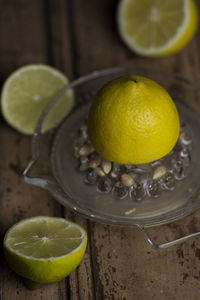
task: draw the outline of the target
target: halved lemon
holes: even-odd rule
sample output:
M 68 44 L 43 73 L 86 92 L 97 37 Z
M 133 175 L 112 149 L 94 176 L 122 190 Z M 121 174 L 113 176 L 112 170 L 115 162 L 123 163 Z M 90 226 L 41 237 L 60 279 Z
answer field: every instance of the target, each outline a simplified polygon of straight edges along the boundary
M 180 126 L 179 117 L 175 104 L 170 96 L 164 88 L 154 81 L 142 76 L 134 75 L 132 76 L 126 76 L 115 79 L 106 84 L 98 93 L 92 104 L 88 118 L 88 133 L 91 141 L 97 152 L 106 159 L 121 164 L 145 164 L 161 158 L 171 151 L 178 139 Z
M 149 56 L 163 56 L 172 54 L 178 51 L 187 44 L 194 34 L 197 28 L 197 21 L 198 17 L 197 10 L 194 0 L 165 0 L 161 1 L 153 0 L 121 0 L 118 7 L 117 19 L 120 35 L 129 48 L 140 55 Z

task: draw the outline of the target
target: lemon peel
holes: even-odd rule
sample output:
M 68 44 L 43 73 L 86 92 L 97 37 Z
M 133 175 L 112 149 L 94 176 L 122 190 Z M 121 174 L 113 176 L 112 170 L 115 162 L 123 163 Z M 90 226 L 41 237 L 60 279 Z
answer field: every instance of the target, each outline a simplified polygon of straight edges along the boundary
M 198 20 L 198 11 L 194 0 L 180 0 L 176 1 L 170 0 L 161 1 L 149 0 L 143 0 L 139 1 L 135 0 L 121 0 L 118 7 L 117 16 L 117 20 L 119 32 L 122 39 L 131 50 L 140 55 L 157 57 L 171 55 L 181 50 L 192 38 L 197 30 Z
M 99 92 L 93 102 L 89 113 L 88 122 L 88 133 L 92 143 L 98 153 L 106 159 L 121 164 L 141 164 L 150 162 L 158 159 L 170 152 L 175 145 L 179 135 L 180 125 L 178 113 L 175 104 L 165 89 L 155 82 L 147 78 L 140 76 L 132 76 L 128 77 L 121 77 L 114 80 L 105 85 Z

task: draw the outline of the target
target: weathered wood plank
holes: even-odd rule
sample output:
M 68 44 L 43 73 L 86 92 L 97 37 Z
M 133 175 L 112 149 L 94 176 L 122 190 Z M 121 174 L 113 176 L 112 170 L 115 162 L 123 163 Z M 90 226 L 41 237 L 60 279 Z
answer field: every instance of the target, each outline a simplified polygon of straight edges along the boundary
M 31 137 L 23 136 L 12 129 L 2 120 L 0 125 L 1 127 L 0 141 L 1 147 L 0 149 L 1 157 L 0 165 L 1 173 L 0 177 L 1 181 L 1 195 L 0 199 L 1 207 L 0 213 L 1 235 L 13 224 L 20 219 L 36 215 L 60 215 L 60 206 L 50 197 L 48 193 L 38 188 L 32 187 L 24 183 L 22 177 L 22 172 L 30 159 L 31 147 Z M 0 14 L 0 26 L 1 46 L 0 50 L 1 80 L 4 80 L 7 75 L 19 66 L 30 63 L 48 63 L 48 58 L 47 39 L 45 23 L 44 22 L 46 13 L 43 1 L 37 0 L 28 2 L 23 0 L 13 1 L 1 1 L 2 7 Z M 0 286 L 1 284 L 1 299 L 67 299 L 66 293 L 66 289 L 59 284 L 45 286 L 41 289 L 32 292 L 25 289 L 21 281 L 6 265 L 2 257 L 1 262 Z
M 26 290 L 17 277 L 7 267 L 2 258 L 1 263 L 2 272 L 0 276 L 0 299 L 71 299 L 75 300 L 96 299 L 148 299 L 178 300 L 195 299 L 199 289 L 199 261 L 200 243 L 197 239 L 161 252 L 155 252 L 149 247 L 141 233 L 136 228 L 123 228 L 103 225 L 94 222 L 86 221 L 81 217 L 62 209 L 45 191 L 24 184 L 20 175 L 30 158 L 30 138 L 22 136 L 11 129 L 1 120 L 0 150 L 1 156 L 0 168 L 1 172 L 1 209 L 0 214 L 1 236 L 8 227 L 21 218 L 40 214 L 49 215 L 59 215 L 64 214 L 83 226 L 89 232 L 89 245 L 85 256 L 79 268 L 67 279 L 58 284 L 46 286 L 36 291 L 31 292 Z M 50 63 L 63 71 L 72 78 L 100 68 L 132 63 L 151 66 L 159 66 L 166 69 L 180 72 L 192 79 L 199 80 L 199 43 L 197 38 L 182 52 L 169 58 L 157 59 L 140 58 L 131 53 L 121 41 L 117 33 L 115 19 L 116 1 L 93 1 L 85 0 L 63 1 L 26 1 L 21 0 L 15 1 L 7 0 L 1 2 L 4 8 L 0 13 L 0 32 L 1 36 L 0 57 L 0 80 L 4 79 L 9 73 L 17 67 L 27 63 L 40 62 Z M 199 211 L 195 214 L 179 222 L 179 226 L 175 224 L 151 229 L 151 234 L 156 241 L 176 238 L 191 231 L 198 231 Z
M 74 73 L 73 51 L 71 41 L 71 30 L 69 20 L 70 13 L 69 10 L 70 9 L 67 4 L 68 1 L 61 0 L 59 1 L 49 0 L 46 6 L 48 10 L 47 12 L 48 16 L 47 15 L 48 20 L 47 22 L 48 26 L 47 31 L 48 29 L 49 48 L 50 46 L 49 53 L 50 51 L 51 62 L 54 66 L 65 73 L 70 79 L 73 77 Z
M 62 0 L 58 2 L 51 0 L 49 3 L 49 26 L 50 30 L 49 34 L 49 38 L 51 42 L 52 63 L 53 63 L 55 67 L 61 70 L 70 78 L 76 77 L 76 63 L 74 60 L 74 53 L 76 50 L 72 40 L 73 38 L 73 28 L 71 28 L 72 23 L 72 8 L 69 1 Z M 65 285 L 72 300 L 85 299 L 94 299 L 93 294 L 92 277 L 90 261 L 90 241 L 88 241 L 88 246 L 83 260 L 80 265 L 65 281 Z M 83 218 L 79 216 L 75 216 L 69 209 L 65 209 L 64 214 L 65 217 L 75 221 L 82 226 L 87 230 L 87 221 Z
M 44 11 L 42 1 L 34 1 L 34 3 L 27 5 L 27 1 L 21 0 L 16 1 L 8 0 L 1 0 L 1 16 L 0 20 L 1 42 L 0 48 L 1 54 L 1 69 L 2 79 L 12 71 L 18 67 L 25 64 L 32 63 L 43 62 L 47 62 L 47 58 L 46 39 L 44 21 Z

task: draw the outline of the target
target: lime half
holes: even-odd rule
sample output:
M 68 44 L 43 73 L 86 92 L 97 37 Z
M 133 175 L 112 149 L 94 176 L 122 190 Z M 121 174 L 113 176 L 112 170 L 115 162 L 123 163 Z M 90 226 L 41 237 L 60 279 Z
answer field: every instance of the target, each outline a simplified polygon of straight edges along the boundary
M 62 73 L 54 68 L 47 65 L 36 64 L 34 65 L 28 65 L 20 68 L 14 72 L 8 77 L 3 86 L 1 98 L 1 108 L 3 116 L 10 125 L 23 134 L 33 134 L 35 128 L 42 111 L 48 103 L 62 88 L 68 84 L 68 78 Z M 71 110 L 74 104 L 73 90 L 68 90 L 57 102 L 45 119 L 42 130 L 44 132 L 56 126 Z
M 78 266 L 84 255 L 87 243 L 87 235 L 84 229 L 78 225 L 62 218 L 40 216 L 23 220 L 11 227 L 7 232 L 4 239 L 4 250 L 7 261 L 9 265 L 16 273 L 25 278 L 30 287 L 38 286 L 37 284 L 60 281 L 68 275 Z

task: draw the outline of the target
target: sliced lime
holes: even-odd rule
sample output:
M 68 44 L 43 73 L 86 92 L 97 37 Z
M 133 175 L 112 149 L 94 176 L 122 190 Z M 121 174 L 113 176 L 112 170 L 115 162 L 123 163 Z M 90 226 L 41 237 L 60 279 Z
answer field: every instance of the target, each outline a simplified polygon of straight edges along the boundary
M 45 283 L 58 281 L 64 278 L 72 272 L 79 264 L 85 252 L 87 241 L 87 235 L 84 229 L 78 225 L 63 218 L 47 217 L 40 216 L 27 219 L 20 222 L 11 227 L 6 234 L 4 240 L 4 249 L 6 258 L 10 267 L 17 273 L 28 280 L 32 284 L 28 286 L 34 286 L 34 283 Z
M 5 119 L 10 125 L 23 134 L 33 134 L 35 128 L 38 121 L 39 117 L 47 104 L 63 87 L 67 85 L 68 81 L 67 77 L 62 73 L 54 68 L 47 65 L 37 64 L 33 65 L 28 65 L 20 68 L 14 72 L 8 77 L 3 86 L 1 98 L 1 107 L 2 113 Z M 73 90 L 68 90 L 59 100 L 52 109 L 46 119 L 43 127 L 43 131 L 46 131 L 57 125 L 71 110 L 74 104 Z

